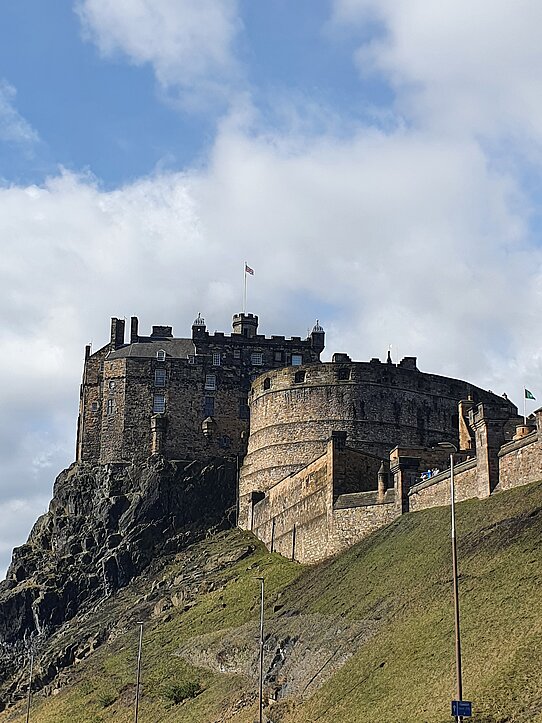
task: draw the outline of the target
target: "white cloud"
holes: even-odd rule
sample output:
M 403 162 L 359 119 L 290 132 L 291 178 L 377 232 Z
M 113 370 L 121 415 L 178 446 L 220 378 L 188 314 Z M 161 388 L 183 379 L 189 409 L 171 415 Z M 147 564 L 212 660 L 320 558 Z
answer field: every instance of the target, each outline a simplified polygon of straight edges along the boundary
M 32 144 L 39 140 L 38 135 L 28 122 L 20 115 L 15 106 L 16 93 L 16 89 L 5 80 L 0 79 L 0 141 L 17 143 L 22 144 Z
M 504 135 L 513 136 L 519 143 L 525 135 L 539 144 L 542 139 L 542 79 L 538 70 L 542 63 L 542 46 L 539 40 L 539 29 L 542 22 L 542 5 L 536 0 L 521 0 L 511 3 L 506 0 L 442 0 L 433 4 L 422 0 L 334 0 L 334 19 L 336 24 L 346 26 L 351 33 L 353 23 L 361 30 L 369 22 L 379 24 L 380 32 L 361 41 L 356 60 L 362 73 L 378 72 L 383 74 L 397 94 L 397 109 L 424 126 L 447 133 L 477 133 L 492 137 Z
M 197 103 L 210 98 L 225 98 L 239 71 L 232 49 L 241 24 L 237 14 L 237 0 L 117 0 L 80 0 L 77 7 L 85 32 L 96 44 L 102 53 L 109 56 L 120 50 L 135 64 L 150 64 L 162 86 L 176 88 L 182 91 L 185 102 Z

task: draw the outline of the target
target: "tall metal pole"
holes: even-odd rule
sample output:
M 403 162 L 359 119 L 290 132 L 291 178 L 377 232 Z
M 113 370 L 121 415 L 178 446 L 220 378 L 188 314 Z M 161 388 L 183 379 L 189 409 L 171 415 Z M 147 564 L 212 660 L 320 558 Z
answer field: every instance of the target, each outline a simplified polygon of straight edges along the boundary
M 236 477 L 235 500 L 235 526 L 238 527 L 239 521 L 239 484 L 240 466 L 239 453 L 236 456 Z
M 259 577 L 261 584 L 260 616 L 260 629 L 259 652 L 259 723 L 263 723 L 263 674 L 264 652 L 264 578 Z
M 31 700 L 32 682 L 33 672 L 34 654 L 31 650 L 30 657 L 30 663 L 29 678 L 27 698 L 26 719 L 26 723 L 29 723 Z
M 451 526 L 452 548 L 453 582 L 454 603 L 455 625 L 455 645 L 456 667 L 456 695 L 458 701 L 462 701 L 462 680 L 461 657 L 460 626 L 459 596 L 458 587 L 458 575 L 457 552 L 456 538 L 455 515 L 455 496 L 454 473 L 454 465 L 453 452 L 450 455 L 450 486 L 451 508 Z M 455 716 L 458 723 L 462 722 L 462 716 Z
M 140 686 L 141 661 L 142 655 L 143 622 L 141 622 L 137 624 L 140 626 L 139 637 L 139 642 L 137 664 L 136 690 L 135 701 L 135 708 L 134 723 L 138 723 L 139 698 Z

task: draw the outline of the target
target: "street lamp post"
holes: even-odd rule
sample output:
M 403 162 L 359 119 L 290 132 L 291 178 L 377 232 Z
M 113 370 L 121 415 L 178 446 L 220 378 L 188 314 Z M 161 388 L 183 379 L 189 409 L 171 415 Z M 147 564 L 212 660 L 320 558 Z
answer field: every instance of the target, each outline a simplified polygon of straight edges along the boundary
M 263 674 L 264 652 L 264 578 L 262 577 L 255 578 L 260 580 L 261 586 L 260 611 L 260 626 L 259 649 L 259 723 L 263 723 Z
M 139 642 L 138 651 L 137 666 L 136 685 L 135 706 L 134 719 L 134 723 L 138 723 L 139 704 L 140 684 L 141 663 L 142 653 L 143 624 L 144 622 L 139 622 Z
M 450 490 L 451 512 L 451 530 L 452 552 L 453 584 L 455 632 L 456 681 L 456 695 L 458 701 L 462 701 L 462 674 L 461 651 L 460 628 L 460 619 L 458 577 L 457 550 L 456 537 L 455 512 L 455 495 L 454 472 L 454 453 L 458 451 L 456 446 L 449 442 L 442 442 L 440 446 L 450 450 Z M 463 720 L 462 716 L 458 715 L 455 720 L 459 723 Z

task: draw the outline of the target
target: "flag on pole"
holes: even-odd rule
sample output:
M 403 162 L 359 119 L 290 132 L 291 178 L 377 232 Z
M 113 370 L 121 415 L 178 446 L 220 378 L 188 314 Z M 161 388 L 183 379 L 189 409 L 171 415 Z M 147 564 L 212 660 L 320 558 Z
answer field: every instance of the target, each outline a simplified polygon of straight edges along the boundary
M 251 275 L 254 275 L 254 270 L 250 267 L 248 266 L 246 262 L 245 263 L 245 273 L 247 273 Z
M 533 400 L 537 399 L 534 396 L 528 389 L 524 388 L 525 395 L 525 399 L 529 399 Z

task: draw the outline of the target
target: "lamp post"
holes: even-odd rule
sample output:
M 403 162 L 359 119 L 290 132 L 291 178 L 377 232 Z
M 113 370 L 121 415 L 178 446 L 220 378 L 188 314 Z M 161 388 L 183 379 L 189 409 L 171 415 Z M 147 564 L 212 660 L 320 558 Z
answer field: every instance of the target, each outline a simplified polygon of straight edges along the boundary
M 264 577 L 257 577 L 256 579 L 260 581 L 261 585 L 260 612 L 260 627 L 259 650 L 259 723 L 263 723 L 263 673 L 264 651 Z
M 141 663 L 142 653 L 143 624 L 143 622 L 139 622 L 138 624 L 140 628 L 139 631 L 139 642 L 138 651 L 137 666 L 136 685 L 135 708 L 134 719 L 134 723 L 138 723 L 139 702 L 140 684 Z
M 454 459 L 454 453 L 458 451 L 456 446 L 449 442 L 442 442 L 438 444 L 443 448 L 450 450 L 450 490 L 451 512 L 451 529 L 452 551 L 453 585 L 455 626 L 455 646 L 456 668 L 456 695 L 458 701 L 462 701 L 462 675 L 461 652 L 460 629 L 460 620 L 458 578 L 457 549 L 456 538 L 455 511 Z M 459 723 L 463 720 L 462 716 L 458 715 L 455 720 Z

